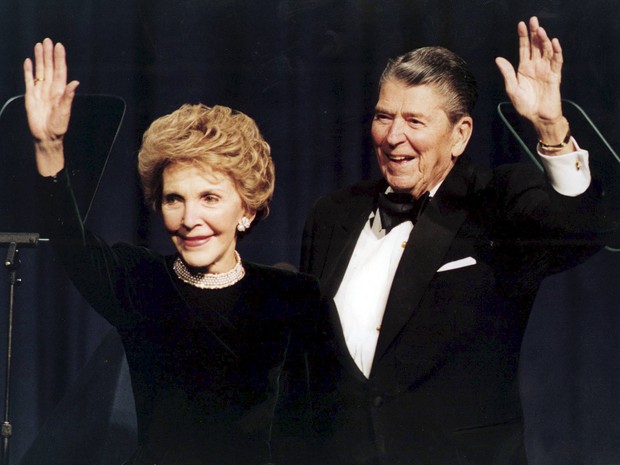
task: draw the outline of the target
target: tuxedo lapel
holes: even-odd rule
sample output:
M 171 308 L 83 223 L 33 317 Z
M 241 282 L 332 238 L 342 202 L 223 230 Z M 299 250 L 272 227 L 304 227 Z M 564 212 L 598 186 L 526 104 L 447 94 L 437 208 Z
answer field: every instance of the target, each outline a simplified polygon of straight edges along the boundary
M 468 214 L 465 202 L 469 183 L 469 164 L 461 167 L 457 164 L 426 208 L 412 232 L 403 253 L 392 284 L 385 311 L 373 364 L 377 364 L 389 346 L 410 319 L 423 318 L 422 314 L 415 314 L 420 301 L 430 282 L 439 267 L 454 238 Z
M 327 252 L 321 274 L 322 290 L 324 294 L 329 300 L 329 316 L 340 362 L 355 379 L 362 382 L 367 380 L 359 369 L 351 356 L 347 346 L 337 308 L 333 299 L 339 288 L 361 231 L 368 220 L 370 214 L 376 207 L 376 198 L 379 191 L 386 189 L 387 185 L 384 181 L 369 184 L 365 183 L 354 187 L 351 196 L 346 196 L 340 199 L 337 206 Z
M 324 292 L 329 298 L 333 298 L 337 292 L 346 270 L 361 231 L 365 225 L 371 212 L 375 207 L 377 192 L 384 186 L 381 182 L 360 189 L 351 199 L 344 199 L 338 209 L 339 215 L 335 220 L 329 248 L 323 273 Z
M 354 378 L 361 382 L 365 382 L 366 380 L 365 376 L 359 368 L 351 355 L 346 343 L 340 319 L 336 305 L 333 299 L 330 299 L 328 303 L 329 305 L 329 318 L 331 327 L 333 331 L 332 335 L 335 344 L 337 357 L 340 363 Z

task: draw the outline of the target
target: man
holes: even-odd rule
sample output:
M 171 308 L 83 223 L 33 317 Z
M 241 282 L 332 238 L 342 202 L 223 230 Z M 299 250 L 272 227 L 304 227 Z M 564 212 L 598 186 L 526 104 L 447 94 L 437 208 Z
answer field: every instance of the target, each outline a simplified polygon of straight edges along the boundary
M 550 39 L 535 17 L 518 25 L 520 63 L 517 73 L 505 58 L 495 60 L 504 78 L 507 93 L 517 111 L 533 124 L 539 139 L 538 148 L 547 176 L 528 166 L 501 167 L 489 173 L 477 169 L 463 155 L 473 130 L 472 112 L 477 94 L 475 81 L 464 61 L 450 51 L 437 47 L 417 49 L 390 62 L 383 73 L 372 128 L 372 140 L 383 179 L 377 182 L 363 182 L 320 199 L 310 215 L 304 232 L 301 269 L 319 277 L 324 295 L 332 301 L 330 320 L 331 339 L 311 363 L 316 429 L 320 436 L 313 463 L 356 464 L 499 465 L 526 464 L 517 377 L 519 351 L 529 312 L 542 279 L 549 274 L 575 264 L 596 251 L 602 240 L 602 231 L 613 227 L 598 220 L 604 191 L 591 181 L 587 151 L 579 148 L 562 113 L 560 90 L 562 52 L 558 39 Z

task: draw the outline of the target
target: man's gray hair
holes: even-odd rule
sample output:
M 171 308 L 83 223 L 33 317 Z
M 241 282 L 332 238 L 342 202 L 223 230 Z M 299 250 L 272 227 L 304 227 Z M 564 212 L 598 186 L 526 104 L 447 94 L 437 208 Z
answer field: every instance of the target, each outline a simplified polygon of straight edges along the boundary
M 444 47 L 432 46 L 416 49 L 390 60 L 380 77 L 379 88 L 388 80 L 398 80 L 409 86 L 428 85 L 433 86 L 447 99 L 444 109 L 453 125 L 463 116 L 471 116 L 477 99 L 478 94 L 476 81 L 467 64 L 462 58 Z

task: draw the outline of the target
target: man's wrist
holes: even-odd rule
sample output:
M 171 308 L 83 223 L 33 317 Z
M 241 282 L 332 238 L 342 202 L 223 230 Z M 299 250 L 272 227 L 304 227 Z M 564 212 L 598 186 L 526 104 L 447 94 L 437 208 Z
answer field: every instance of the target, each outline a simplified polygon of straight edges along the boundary
M 570 143 L 572 136 L 570 130 L 570 126 L 564 138 L 560 143 L 556 144 L 549 144 L 540 139 L 538 141 L 538 149 L 547 153 L 553 153 L 561 151 Z
M 537 124 L 535 128 L 538 135 L 538 142 L 537 149 L 541 152 L 548 155 L 557 155 L 571 152 L 575 150 L 572 141 L 570 126 L 566 118 L 563 117 L 555 122 L 545 122 Z

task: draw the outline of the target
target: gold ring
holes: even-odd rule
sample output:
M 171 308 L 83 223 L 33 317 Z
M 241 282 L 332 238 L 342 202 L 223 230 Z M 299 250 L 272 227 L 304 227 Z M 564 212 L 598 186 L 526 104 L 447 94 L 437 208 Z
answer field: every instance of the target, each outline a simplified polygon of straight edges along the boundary
M 35 78 L 34 80 L 34 84 L 38 84 L 36 83 L 40 82 L 44 81 L 44 78 Z

